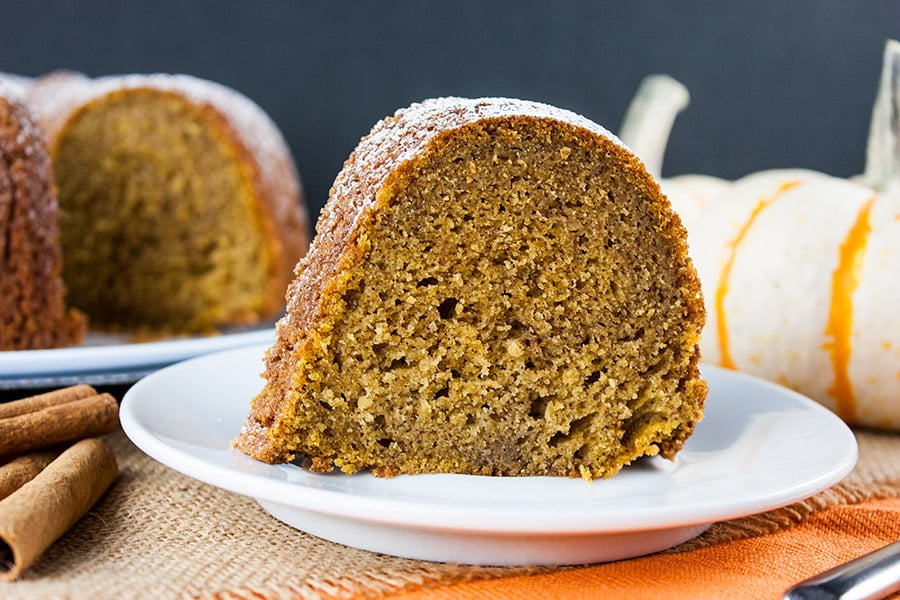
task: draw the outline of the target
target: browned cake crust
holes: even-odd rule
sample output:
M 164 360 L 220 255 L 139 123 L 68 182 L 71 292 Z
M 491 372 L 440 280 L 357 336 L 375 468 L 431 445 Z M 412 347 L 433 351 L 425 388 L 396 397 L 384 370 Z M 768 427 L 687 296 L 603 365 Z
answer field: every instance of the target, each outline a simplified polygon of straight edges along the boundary
M 305 454 L 316 470 L 369 468 L 377 474 L 452 472 L 503 475 L 608 476 L 642 455 L 675 456 L 701 417 L 707 385 L 699 378 L 697 345 L 705 317 L 699 283 L 687 254 L 685 230 L 643 165 L 608 132 L 576 114 L 539 104 L 505 99 L 439 99 L 414 105 L 377 124 L 344 165 L 316 227 L 317 235 L 288 292 L 288 315 L 278 323 L 278 340 L 266 355 L 265 388 L 256 398 L 235 447 L 265 462 L 284 462 Z
M 0 350 L 44 349 L 79 343 L 84 335 L 85 323 L 84 316 L 73 310 L 67 310 L 64 304 L 64 287 L 60 276 L 61 262 L 57 220 L 57 203 L 52 182 L 51 166 L 41 132 L 21 100 L 0 81 Z
M 238 92 L 212 82 L 181 75 L 129 75 L 90 79 L 74 73 L 55 73 L 34 81 L 29 88 L 29 100 L 47 133 L 49 149 L 56 167 L 63 215 L 63 247 L 79 245 L 81 236 L 91 234 L 95 249 L 105 249 L 106 254 L 94 254 L 82 247 L 67 253 L 65 275 L 75 301 L 91 313 L 94 326 L 115 329 L 172 329 L 177 332 L 203 331 L 228 324 L 250 324 L 275 318 L 284 309 L 284 294 L 298 259 L 304 254 L 309 241 L 309 229 L 300 178 L 280 130 L 258 106 Z M 93 282 L 82 278 L 85 265 L 94 263 L 119 273 L 110 281 L 122 281 L 122 287 L 101 295 L 93 292 Z M 106 193 L 122 209 L 86 216 L 84 208 L 104 203 Z M 147 232 L 167 232 L 171 227 L 183 230 L 174 240 L 185 247 L 165 246 L 167 237 Z M 225 258 L 224 246 L 231 255 L 254 252 L 254 258 L 241 257 L 238 269 Z M 104 172 L 99 166 L 114 163 L 138 172 Z M 246 231 L 253 239 L 226 239 L 231 231 Z M 183 239 L 204 238 L 204 232 L 212 232 L 194 247 Z M 179 202 L 199 208 L 190 211 L 176 208 Z M 183 297 L 165 290 L 183 290 Z M 104 215 L 120 222 L 105 222 Z M 115 143 L 120 151 L 108 150 Z M 129 295 L 129 289 L 144 291 Z

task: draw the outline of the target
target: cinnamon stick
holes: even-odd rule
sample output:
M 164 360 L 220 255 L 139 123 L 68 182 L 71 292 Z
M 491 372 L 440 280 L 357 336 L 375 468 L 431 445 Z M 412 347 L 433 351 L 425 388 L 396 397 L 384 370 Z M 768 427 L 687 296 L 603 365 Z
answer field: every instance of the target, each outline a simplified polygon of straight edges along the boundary
M 112 432 L 118 426 L 118 404 L 112 396 L 106 393 L 43 407 L 33 411 L 0 419 L 0 456 L 23 453 L 34 449 L 45 448 L 62 443 Z
M 37 475 L 60 454 L 60 450 L 45 450 L 30 453 L 20 456 L 0 466 L 0 500 L 4 499 Z
M 6 403 L 0 403 L 0 419 L 11 417 L 33 412 L 45 408 L 69 402 L 96 395 L 97 391 L 91 386 L 82 384 L 64 388 Z
M 65 451 L 34 478 L 0 502 L 0 580 L 14 580 L 30 565 L 57 539 L 82 517 L 94 505 L 115 479 L 118 469 L 115 457 L 111 449 L 98 439 L 92 438 L 79 441 Z

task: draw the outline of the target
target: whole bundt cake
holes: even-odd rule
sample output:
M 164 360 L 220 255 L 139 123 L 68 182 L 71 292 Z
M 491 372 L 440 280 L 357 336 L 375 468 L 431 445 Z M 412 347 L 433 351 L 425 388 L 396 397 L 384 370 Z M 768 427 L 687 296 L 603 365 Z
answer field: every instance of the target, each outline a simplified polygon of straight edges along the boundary
M 91 79 L 72 73 L 56 73 L 32 82 L 28 97 L 47 133 L 59 191 L 61 239 L 65 258 L 63 273 L 73 304 L 86 312 L 97 329 L 158 331 L 175 333 L 208 332 L 225 325 L 250 324 L 276 318 L 284 308 L 284 291 L 309 240 L 299 177 L 280 131 L 260 108 L 238 92 L 214 83 L 183 75 L 134 75 Z
M 288 313 L 278 324 L 277 341 L 266 355 L 265 382 L 234 445 L 264 462 L 283 462 L 305 455 L 314 471 L 369 469 L 377 475 L 435 472 L 498 475 L 610 476 L 638 457 L 658 454 L 673 458 L 702 416 L 707 386 L 698 373 L 698 342 L 705 315 L 697 276 L 686 253 L 685 230 L 643 165 L 605 129 L 573 113 L 517 99 L 449 99 L 426 100 L 383 120 L 362 140 L 338 176 L 317 226 L 317 235 L 289 290 Z
M 52 169 L 42 134 L 14 87 L 0 79 L 0 351 L 53 348 L 80 342 L 84 334 L 85 320 L 82 314 L 66 308 L 64 301 L 64 286 L 60 276 L 61 260 L 57 220 L 57 202 L 53 186 Z

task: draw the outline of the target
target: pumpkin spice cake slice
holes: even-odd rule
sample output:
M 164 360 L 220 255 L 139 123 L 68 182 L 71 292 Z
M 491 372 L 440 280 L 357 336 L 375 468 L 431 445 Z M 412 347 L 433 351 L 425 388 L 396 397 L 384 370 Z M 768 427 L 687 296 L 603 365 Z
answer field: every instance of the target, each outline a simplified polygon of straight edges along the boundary
M 610 476 L 637 457 L 659 454 L 673 458 L 701 418 L 707 388 L 698 371 L 698 343 L 705 316 L 699 283 L 686 251 L 685 230 L 643 165 L 609 132 L 578 115 L 541 104 L 516 100 L 445 98 L 418 103 L 381 121 L 360 143 L 337 178 L 317 226 L 317 236 L 288 290 L 288 312 L 279 324 L 276 344 L 267 352 L 264 390 L 256 397 L 235 446 L 255 458 L 275 463 L 306 455 L 315 471 L 368 469 L 380 476 L 433 472 L 502 475 Z

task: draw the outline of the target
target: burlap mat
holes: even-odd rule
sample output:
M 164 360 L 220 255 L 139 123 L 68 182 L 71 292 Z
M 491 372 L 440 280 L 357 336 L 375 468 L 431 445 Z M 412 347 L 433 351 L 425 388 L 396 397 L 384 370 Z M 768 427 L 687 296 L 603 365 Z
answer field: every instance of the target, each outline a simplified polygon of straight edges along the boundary
M 292 529 L 269 516 L 254 501 L 187 478 L 150 459 L 132 445 L 120 432 L 107 437 L 120 462 L 120 476 L 97 506 L 55 545 L 15 583 L 0 583 L 0 599 L 77 598 L 244 598 L 265 599 L 345 597 L 361 594 L 376 597 L 410 587 L 552 570 L 547 568 L 487 568 L 413 561 L 380 555 L 328 542 Z M 859 431 L 860 461 L 853 473 L 839 485 L 806 501 L 765 514 L 715 525 L 703 535 L 671 551 L 679 552 L 766 533 L 798 523 L 825 507 L 877 498 L 900 496 L 900 435 Z

